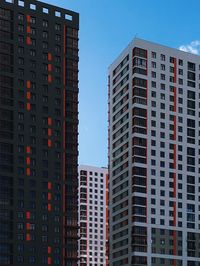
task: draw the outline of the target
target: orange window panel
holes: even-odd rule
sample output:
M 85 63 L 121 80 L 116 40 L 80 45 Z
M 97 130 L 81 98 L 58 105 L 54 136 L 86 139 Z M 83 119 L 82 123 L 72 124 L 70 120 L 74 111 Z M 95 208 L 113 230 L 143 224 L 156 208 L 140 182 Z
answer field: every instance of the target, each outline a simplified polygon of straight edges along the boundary
M 30 223 L 27 223 L 26 225 L 26 229 L 29 230 L 30 230 Z
M 52 210 L 52 206 L 49 202 L 48 207 L 48 211 L 51 211 Z
M 48 147 L 52 147 L 52 142 L 49 138 L 48 141 Z
M 48 254 L 51 254 L 52 250 L 52 249 L 49 245 L 48 247 Z
M 49 190 L 52 189 L 52 183 L 50 182 L 48 182 L 48 188 Z
M 27 45 L 31 45 L 31 38 L 29 37 L 26 38 L 26 43 Z
M 30 219 L 30 212 L 26 212 L 26 219 Z
M 31 27 L 29 26 L 27 26 L 27 33 L 31 33 Z
M 31 17 L 30 15 L 27 15 L 27 22 L 30 23 Z
M 26 97 L 29 101 L 31 98 L 31 93 L 28 91 L 26 95 Z
M 50 193 L 48 193 L 48 200 L 51 200 L 52 198 L 52 194 Z
M 31 104 L 29 103 L 28 102 L 26 106 L 28 111 L 32 110 L 31 109 Z
M 52 131 L 49 127 L 48 130 L 48 136 L 52 136 Z
M 52 61 L 52 54 L 50 53 L 48 53 L 48 61 Z
M 27 81 L 27 89 L 30 89 L 31 87 L 31 82 L 29 81 Z
M 52 81 L 52 76 L 50 75 L 48 75 L 48 82 L 51 83 Z
M 26 171 L 27 176 L 30 176 L 30 168 L 27 168 Z
M 48 71 L 51 72 L 52 70 L 52 65 L 50 64 L 48 64 Z
M 50 117 L 48 117 L 48 125 L 51 126 L 52 124 L 52 118 Z
M 30 241 L 31 239 L 30 238 L 30 234 L 26 234 L 26 241 Z
M 29 154 L 31 153 L 31 149 L 30 146 L 27 146 L 26 149 L 26 153 Z
M 30 165 L 30 157 L 27 157 L 26 160 L 26 164 L 29 165 Z

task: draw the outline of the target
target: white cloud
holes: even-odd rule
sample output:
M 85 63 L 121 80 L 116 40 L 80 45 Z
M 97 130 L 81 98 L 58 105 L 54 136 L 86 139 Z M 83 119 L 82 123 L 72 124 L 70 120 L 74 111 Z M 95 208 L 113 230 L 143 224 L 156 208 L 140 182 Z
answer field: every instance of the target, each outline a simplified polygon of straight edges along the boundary
M 199 53 L 200 55 L 200 40 L 194 40 L 196 41 L 192 41 L 190 44 L 186 45 L 182 45 L 179 47 L 179 51 L 180 50 L 194 54 L 198 55 Z

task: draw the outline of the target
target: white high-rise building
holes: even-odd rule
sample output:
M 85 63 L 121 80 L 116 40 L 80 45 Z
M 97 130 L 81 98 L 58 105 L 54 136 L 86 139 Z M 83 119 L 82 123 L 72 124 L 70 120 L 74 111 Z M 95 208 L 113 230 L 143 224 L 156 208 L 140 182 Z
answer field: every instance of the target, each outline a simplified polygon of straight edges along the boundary
M 80 266 L 108 266 L 108 249 L 107 251 L 108 243 L 108 177 L 108 169 L 90 166 L 80 165 L 79 168 L 79 219 L 80 232 L 79 249 Z
M 110 235 L 110 266 L 132 265 L 137 266 L 141 265 L 156 266 L 200 266 L 200 260 L 200 56 L 188 53 L 139 39 L 134 39 L 109 68 L 109 147 L 110 219 L 109 231 Z

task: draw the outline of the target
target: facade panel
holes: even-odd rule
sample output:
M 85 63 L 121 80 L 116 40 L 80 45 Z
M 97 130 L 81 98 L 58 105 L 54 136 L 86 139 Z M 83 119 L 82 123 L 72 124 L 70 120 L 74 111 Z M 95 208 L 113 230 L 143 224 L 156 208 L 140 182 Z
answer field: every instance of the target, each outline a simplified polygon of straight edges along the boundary
M 178 265 L 200 265 L 198 245 L 200 223 L 199 218 L 199 124 L 199 94 L 200 56 L 187 53 L 139 39 L 134 39 L 109 68 L 109 165 L 110 187 L 110 265 Z
M 79 235 L 80 238 L 79 243 L 79 259 L 80 257 L 79 266 L 92 266 L 90 265 L 109 266 L 108 255 L 108 212 L 108 172 L 107 168 L 101 168 L 89 166 L 81 165 L 79 167 L 79 224 L 80 228 Z
M 37 1 L 0 0 L 0 7 L 0 200 L 0 265 L 77 265 L 78 239 L 78 176 L 77 161 L 78 153 L 77 149 L 78 123 L 78 39 L 79 17 L 77 13 Z

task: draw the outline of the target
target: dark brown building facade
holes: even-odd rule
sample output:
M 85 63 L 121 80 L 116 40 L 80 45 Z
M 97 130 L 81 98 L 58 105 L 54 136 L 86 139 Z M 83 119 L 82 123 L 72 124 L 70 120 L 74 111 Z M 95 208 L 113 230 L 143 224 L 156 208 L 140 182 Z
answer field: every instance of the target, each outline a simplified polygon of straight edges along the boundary
M 79 17 L 77 13 L 37 1 L 0 0 L 0 266 L 11 265 L 17 266 L 24 265 L 35 265 L 39 266 L 46 265 L 77 265 L 78 236 L 77 193 L 78 183 L 77 179 L 78 137 L 78 39 Z

